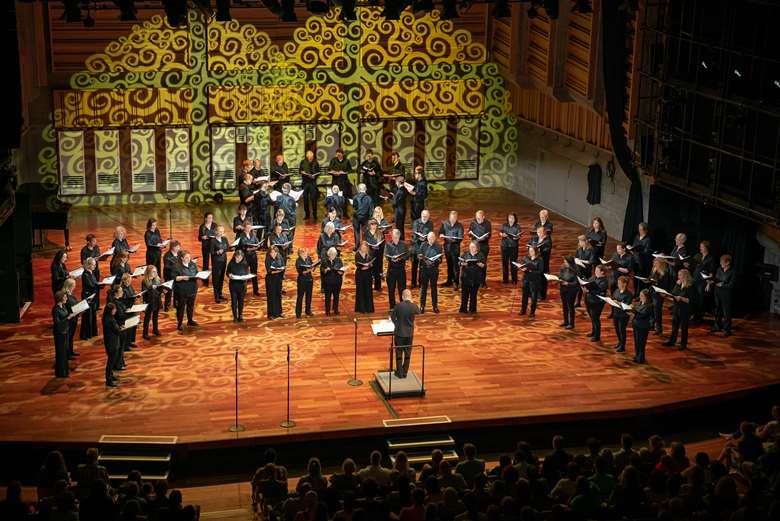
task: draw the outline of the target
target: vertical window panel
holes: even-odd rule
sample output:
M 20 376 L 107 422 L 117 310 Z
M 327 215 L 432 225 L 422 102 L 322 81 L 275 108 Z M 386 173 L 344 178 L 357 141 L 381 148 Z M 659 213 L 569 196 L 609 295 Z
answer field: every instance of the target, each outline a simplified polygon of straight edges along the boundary
M 188 191 L 190 188 L 190 133 L 189 128 L 168 128 L 165 133 L 166 159 L 166 191 Z
M 261 171 L 264 176 L 269 175 L 269 164 L 271 160 L 270 141 L 270 127 L 266 125 L 247 126 L 247 158 L 254 161 L 259 159 L 261 162 Z
M 455 178 L 460 179 L 474 178 L 478 177 L 479 151 L 479 119 L 475 118 L 464 118 L 458 120 L 457 125 L 456 147 Z
M 414 163 L 415 141 L 415 130 L 416 126 L 414 120 L 394 120 L 392 136 L 392 149 L 399 153 L 399 157 L 407 172 L 410 173 L 413 171 Z
M 212 176 L 212 188 L 216 190 L 236 190 L 236 149 L 235 145 L 236 139 L 236 129 L 233 127 L 211 127 L 212 143 L 212 156 L 211 160 Z
M 155 133 L 154 129 L 131 129 L 131 171 L 132 179 L 131 183 L 133 192 L 156 192 L 156 187 L 155 179 L 156 175 L 155 140 Z
M 120 164 L 120 143 L 118 130 L 95 130 L 94 135 L 95 161 L 96 191 L 99 194 L 115 194 L 121 192 Z
M 447 121 L 443 119 L 436 119 L 434 120 L 426 120 L 424 123 L 425 130 L 424 143 L 424 167 L 426 178 L 430 180 L 445 180 L 445 174 L 447 146 L 446 140 L 447 136 Z
M 85 177 L 86 175 L 84 145 L 84 135 L 82 131 L 60 131 L 58 134 L 58 155 L 60 179 L 60 193 L 64 195 L 85 195 L 86 187 Z

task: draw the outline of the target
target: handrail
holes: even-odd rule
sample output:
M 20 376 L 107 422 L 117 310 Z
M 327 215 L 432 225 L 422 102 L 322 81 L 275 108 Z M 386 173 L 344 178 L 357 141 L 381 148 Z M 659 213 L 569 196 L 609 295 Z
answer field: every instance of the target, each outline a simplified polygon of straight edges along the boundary
M 421 395 L 425 394 L 425 344 L 416 344 L 396 346 L 394 342 L 394 334 L 391 338 L 391 345 L 389 350 L 390 356 L 390 366 L 388 376 L 388 400 L 392 398 L 392 380 L 394 364 L 394 355 L 397 348 L 411 347 L 414 351 L 414 348 L 422 348 L 422 357 L 421 380 L 420 382 L 421 386 Z

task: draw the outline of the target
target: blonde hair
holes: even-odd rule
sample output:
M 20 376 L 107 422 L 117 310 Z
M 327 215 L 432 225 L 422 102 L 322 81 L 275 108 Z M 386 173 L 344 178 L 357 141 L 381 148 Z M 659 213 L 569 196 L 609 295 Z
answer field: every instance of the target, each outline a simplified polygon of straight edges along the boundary
M 122 226 L 120 225 L 115 228 L 113 235 L 114 239 L 118 239 L 120 235 L 126 238 L 126 229 Z
M 74 279 L 70 277 L 68 277 L 63 283 L 62 289 L 67 291 L 69 292 L 76 288 L 76 283 Z
M 121 278 L 120 280 L 123 286 L 126 282 L 129 287 L 132 283 L 132 277 L 130 273 L 124 273 Z
M 381 220 L 384 219 L 384 215 L 383 210 L 381 206 L 376 206 L 373 213 L 374 219 L 378 220 L 377 221 L 377 224 L 381 223 Z
M 155 265 L 148 265 L 144 273 L 144 281 L 148 281 L 152 279 L 152 273 L 155 272 L 156 274 L 157 269 Z
M 681 269 L 678 273 L 678 277 L 682 274 L 682 281 L 681 288 L 687 288 L 693 286 L 693 278 L 690 272 L 686 269 Z
M 655 258 L 653 262 L 653 271 L 657 272 L 663 275 L 667 274 L 668 268 L 668 264 L 663 260 L 659 258 Z

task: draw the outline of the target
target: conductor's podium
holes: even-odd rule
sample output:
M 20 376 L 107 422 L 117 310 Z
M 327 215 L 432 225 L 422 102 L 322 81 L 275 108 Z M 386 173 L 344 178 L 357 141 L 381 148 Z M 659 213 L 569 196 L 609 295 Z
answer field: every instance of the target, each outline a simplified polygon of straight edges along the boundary
M 405 378 L 398 378 L 394 372 L 395 349 L 394 340 L 394 324 L 390 319 L 373 321 L 371 325 L 373 334 L 378 337 L 390 337 L 389 358 L 389 369 L 385 369 L 375 372 L 375 381 L 378 388 L 388 400 L 393 398 L 425 395 L 424 377 L 425 371 L 425 358 L 424 347 L 420 345 L 413 345 L 413 360 L 416 353 L 420 358 L 422 363 L 421 376 L 418 376 L 416 372 L 410 368 Z

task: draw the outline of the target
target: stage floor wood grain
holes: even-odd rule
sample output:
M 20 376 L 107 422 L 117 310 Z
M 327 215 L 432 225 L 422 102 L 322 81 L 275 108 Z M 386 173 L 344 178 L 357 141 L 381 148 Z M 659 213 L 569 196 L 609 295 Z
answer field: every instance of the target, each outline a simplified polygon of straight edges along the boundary
M 315 318 L 294 320 L 294 275 L 285 284 L 284 311 L 287 318 L 270 322 L 265 319 L 265 298 L 249 296 L 243 324 L 233 324 L 228 303 L 214 304 L 211 287 L 199 290 L 196 313 L 200 327 L 177 334 L 173 310 L 161 318 L 162 337 L 139 341 L 140 347 L 127 355 L 128 370 L 121 374 L 121 387 L 107 390 L 103 381 L 104 354 L 101 337 L 75 343 L 81 356 L 72 363 L 68 379 L 54 379 L 50 315 L 49 267 L 52 249 L 36 257 L 36 299 L 20 325 L 0 325 L 0 441 L 91 443 L 102 434 L 177 434 L 183 443 L 218 443 L 259 438 L 297 438 L 378 432 L 391 413 L 369 384 L 375 370 L 386 367 L 388 340 L 371 336 L 370 321 L 387 316 L 387 289 L 375 294 L 377 311 L 373 316 L 357 315 L 359 387 L 347 386 L 353 370 L 354 330 L 354 274 L 346 275 L 340 317 L 324 318 L 323 296 L 315 289 Z M 602 342 L 593 345 L 585 335 L 590 325 L 580 308 L 576 331 L 562 330 L 559 295 L 554 285 L 532 321 L 510 311 L 515 289 L 500 282 L 498 237 L 495 233 L 490 255 L 489 288 L 480 292 L 477 316 L 458 315 L 459 296 L 451 289 L 440 289 L 440 313 L 418 317 L 415 342 L 426 345 L 425 398 L 392 399 L 391 407 L 400 418 L 447 414 L 457 424 L 537 421 L 643 413 L 770 385 L 780 382 L 780 350 L 776 349 L 780 324 L 768 318 L 737 320 L 733 337 L 710 336 L 705 327 L 692 329 L 687 353 L 660 347 L 660 337 L 651 337 L 645 367 L 631 363 L 632 353 L 614 354 L 615 333 L 604 315 Z M 526 234 L 540 207 L 505 190 L 483 189 L 452 192 L 435 191 L 429 201 L 434 222 L 439 224 L 450 208 L 460 210 L 462 220 L 469 222 L 477 208 L 485 209 L 496 230 L 509 210 L 517 213 Z M 72 211 L 73 256 L 77 260 L 83 234 L 95 232 L 102 248 L 107 248 L 114 225 L 126 225 L 132 245 L 141 242 L 147 217 L 157 215 L 164 233 L 168 232 L 167 206 L 77 209 Z M 196 232 L 204 207 L 173 207 L 174 236 L 199 255 Z M 561 256 L 572 252 L 582 227 L 553 214 L 555 245 L 552 264 L 555 273 Z M 293 430 L 279 427 L 286 414 L 286 344 L 291 346 Z M 248 430 L 237 435 L 226 430 L 234 421 L 234 351 L 239 350 L 239 420 Z M 299 225 L 295 245 L 315 245 L 320 225 Z M 219 223 L 232 223 L 234 204 L 210 207 Z M 413 369 L 420 371 L 421 352 L 413 353 Z M 61 234 L 50 233 L 50 241 L 62 244 Z

